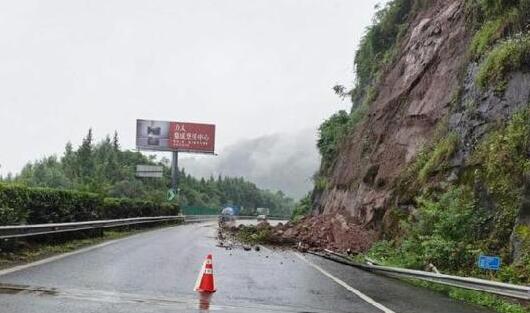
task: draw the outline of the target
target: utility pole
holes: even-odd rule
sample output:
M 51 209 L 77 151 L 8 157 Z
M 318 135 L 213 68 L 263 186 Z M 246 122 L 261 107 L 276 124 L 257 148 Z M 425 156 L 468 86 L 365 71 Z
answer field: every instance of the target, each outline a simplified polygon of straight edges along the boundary
M 171 189 L 172 189 L 174 193 L 178 195 L 179 172 L 178 167 L 178 151 L 174 151 L 173 150 L 172 155 L 171 182 Z

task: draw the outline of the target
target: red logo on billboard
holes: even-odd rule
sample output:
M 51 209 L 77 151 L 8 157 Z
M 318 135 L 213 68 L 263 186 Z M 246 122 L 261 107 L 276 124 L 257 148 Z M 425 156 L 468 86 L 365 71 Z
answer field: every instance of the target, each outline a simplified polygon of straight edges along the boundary
M 168 143 L 170 148 L 181 151 L 189 151 L 214 152 L 215 144 L 215 125 L 207 124 L 186 123 L 178 122 L 170 122 L 169 133 L 169 141 Z

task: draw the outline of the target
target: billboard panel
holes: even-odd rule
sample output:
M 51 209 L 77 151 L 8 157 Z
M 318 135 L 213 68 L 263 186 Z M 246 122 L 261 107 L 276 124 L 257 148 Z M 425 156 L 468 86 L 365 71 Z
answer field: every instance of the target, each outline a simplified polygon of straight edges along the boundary
M 163 151 L 173 151 L 199 153 L 206 153 L 213 154 L 215 149 L 215 125 L 209 124 L 205 124 L 178 122 L 143 120 L 138 119 L 137 122 L 137 129 L 136 144 L 138 149 L 156 150 Z
M 169 122 L 160 121 L 144 120 L 137 120 L 137 125 L 136 144 L 137 148 L 142 149 L 157 150 L 166 151 L 170 151 L 169 146 L 169 129 L 170 127 Z

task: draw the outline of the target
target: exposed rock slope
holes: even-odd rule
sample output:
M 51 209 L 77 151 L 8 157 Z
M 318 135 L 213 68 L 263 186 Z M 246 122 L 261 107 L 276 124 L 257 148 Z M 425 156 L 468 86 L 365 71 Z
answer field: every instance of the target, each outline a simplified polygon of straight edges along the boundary
M 370 107 L 368 115 L 342 147 L 330 176 L 330 188 L 323 191 L 316 206 L 320 213 L 346 212 L 355 217 L 360 224 L 377 226 L 381 222 L 386 208 L 390 205 L 393 182 L 403 169 L 404 165 L 415 157 L 422 145 L 432 137 L 437 122 L 448 114 L 452 92 L 458 88 L 458 75 L 464 59 L 466 48 L 462 43 L 468 41 L 462 8 L 463 4 L 459 1 L 439 1 L 436 5 L 418 15 L 411 24 L 406 36 L 408 38 L 402 42 L 398 59 L 384 75 L 381 84 L 377 86 L 378 96 Z
M 331 220 L 347 220 L 375 236 L 366 236 L 367 240 L 397 235 L 400 231 L 395 215 L 396 211 L 406 215 L 414 214 L 416 204 L 415 200 L 426 187 L 442 189 L 458 181 L 462 181 L 474 166 L 472 153 L 489 133 L 510 120 L 515 112 L 520 112 L 530 104 L 530 74 L 528 70 L 530 61 L 524 59 L 518 68 L 508 71 L 502 91 L 498 88 L 478 86 L 477 76 L 485 56 L 472 56 L 469 51 L 476 31 L 471 22 L 473 13 L 469 11 L 469 0 L 440 0 L 410 11 L 406 18 L 406 27 L 394 46 L 395 53 L 391 62 L 381 68 L 377 77 L 371 84 L 373 99 L 368 99 L 367 91 L 359 102 L 370 102 L 360 122 L 348 130 L 338 147 L 338 152 L 329 166 L 321 169 L 319 175 L 325 183 L 315 187 L 313 194 L 313 217 L 327 216 Z M 421 186 L 407 178 L 408 171 L 424 151 L 442 138 L 446 138 L 450 135 L 454 142 L 445 154 L 447 164 L 424 171 Z M 477 181 L 474 186 L 479 205 L 488 206 L 495 210 L 497 206 L 486 185 L 481 192 L 481 182 Z M 346 249 L 343 242 L 335 244 Z M 354 110 L 361 105 L 354 102 Z

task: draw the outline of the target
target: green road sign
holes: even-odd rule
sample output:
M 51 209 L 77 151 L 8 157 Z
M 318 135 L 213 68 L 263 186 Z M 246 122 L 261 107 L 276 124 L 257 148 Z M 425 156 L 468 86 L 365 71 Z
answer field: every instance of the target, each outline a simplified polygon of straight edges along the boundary
M 174 198 L 175 200 L 176 194 L 174 191 L 175 190 L 169 189 L 167 193 L 167 199 L 168 201 L 172 201 Z

